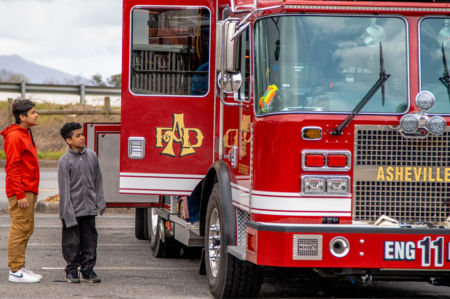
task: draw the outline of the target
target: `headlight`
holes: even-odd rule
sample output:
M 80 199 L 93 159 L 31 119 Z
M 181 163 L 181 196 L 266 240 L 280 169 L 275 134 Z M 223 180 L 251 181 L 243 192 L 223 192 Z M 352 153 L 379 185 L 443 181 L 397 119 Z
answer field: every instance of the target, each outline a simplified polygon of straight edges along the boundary
M 416 97 L 416 104 L 422 111 L 426 111 L 430 110 L 433 106 L 435 101 L 434 95 L 430 92 L 426 91 L 421 91 Z
M 306 194 L 325 194 L 326 188 L 326 182 L 325 178 L 314 178 L 310 177 L 312 178 L 305 178 L 303 181 L 303 193 Z
M 349 180 L 344 178 L 330 178 L 328 179 L 327 180 L 327 190 L 329 194 L 340 194 L 344 195 L 349 193 Z
M 439 116 L 435 116 L 431 118 L 428 123 L 428 127 L 431 133 L 435 135 L 439 135 L 443 133 L 446 128 L 446 120 Z
M 403 116 L 400 122 L 401 129 L 405 132 L 408 133 L 413 133 L 418 129 L 419 125 L 419 120 L 413 115 L 409 114 L 404 116 Z

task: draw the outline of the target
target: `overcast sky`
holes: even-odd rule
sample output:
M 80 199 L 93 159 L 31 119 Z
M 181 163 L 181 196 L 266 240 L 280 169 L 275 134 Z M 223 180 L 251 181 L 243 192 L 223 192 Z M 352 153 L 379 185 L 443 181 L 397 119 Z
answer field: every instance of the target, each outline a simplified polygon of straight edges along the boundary
M 0 55 L 6 55 L 17 54 L 27 60 L 50 67 L 75 75 L 80 75 L 89 79 L 94 73 L 100 73 L 105 78 L 121 72 L 122 8 L 122 0 L 0 0 Z

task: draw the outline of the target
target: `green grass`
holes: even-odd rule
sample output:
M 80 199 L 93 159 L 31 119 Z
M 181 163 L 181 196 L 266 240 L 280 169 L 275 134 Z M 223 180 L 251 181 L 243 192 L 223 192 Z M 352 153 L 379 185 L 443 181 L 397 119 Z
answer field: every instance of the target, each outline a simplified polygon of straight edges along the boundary
M 65 151 L 55 152 L 42 152 L 38 151 L 38 157 L 39 159 L 48 160 L 59 160 L 61 156 L 65 154 Z M 0 159 L 6 159 L 6 156 L 4 151 L 0 151 Z
M 64 155 L 66 152 L 67 151 L 49 152 L 41 152 L 39 151 L 37 152 L 39 160 L 40 159 L 47 160 L 59 160 L 63 154 Z

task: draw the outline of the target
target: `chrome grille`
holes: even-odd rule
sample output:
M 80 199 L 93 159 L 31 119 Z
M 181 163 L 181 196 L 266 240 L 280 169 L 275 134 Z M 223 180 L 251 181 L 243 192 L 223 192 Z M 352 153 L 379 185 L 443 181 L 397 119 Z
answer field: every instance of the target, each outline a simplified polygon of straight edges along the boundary
M 322 246 L 323 240 L 322 235 L 293 235 L 293 260 L 322 260 Z
M 417 166 L 440 167 L 450 167 L 450 146 L 449 142 L 450 136 L 450 132 L 446 131 L 440 136 L 435 136 L 431 135 L 426 139 L 422 140 L 404 139 L 402 135 L 396 130 L 392 130 L 385 127 L 381 127 L 377 130 L 363 129 L 357 131 L 355 137 L 355 144 L 356 156 L 355 165 L 394 166 Z M 377 126 L 363 126 L 366 127 L 379 127 Z
M 247 212 L 239 209 L 235 209 L 237 210 L 237 219 L 238 239 L 237 238 L 238 243 L 237 246 L 246 248 L 247 243 L 246 232 L 246 225 L 249 220 L 250 222 L 250 214 Z
M 382 215 L 386 215 L 402 222 L 431 222 L 435 223 L 444 222 L 449 214 L 450 210 L 447 204 L 447 199 L 450 198 L 450 183 L 416 182 L 393 182 L 357 181 L 355 190 L 354 190 L 356 202 L 355 201 L 354 220 L 359 220 L 374 221 Z
M 450 209 L 447 202 L 450 197 L 450 170 L 450 148 L 449 141 L 450 135 L 449 128 L 440 136 L 431 135 L 422 140 L 403 138 L 398 131 L 386 126 L 355 126 L 355 136 L 353 202 L 353 219 L 360 221 L 374 221 L 382 215 L 386 215 L 399 221 L 408 223 L 421 222 L 443 223 L 450 214 Z

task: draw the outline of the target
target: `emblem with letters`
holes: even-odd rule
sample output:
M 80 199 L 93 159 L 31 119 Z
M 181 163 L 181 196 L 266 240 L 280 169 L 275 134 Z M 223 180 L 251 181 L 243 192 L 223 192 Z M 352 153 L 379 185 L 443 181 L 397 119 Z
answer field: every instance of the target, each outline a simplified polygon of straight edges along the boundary
M 202 146 L 202 144 L 204 137 L 202 133 L 199 129 L 195 128 L 186 128 L 184 122 L 184 114 L 173 114 L 173 123 L 172 127 L 156 127 L 156 137 L 155 135 L 156 143 L 155 148 L 164 148 L 161 154 L 166 155 L 171 157 L 175 157 L 176 155 L 173 147 L 175 143 L 179 143 L 181 147 L 179 157 L 195 154 L 194 148 L 198 148 Z M 189 140 L 191 132 L 195 133 L 196 144 L 191 144 Z

